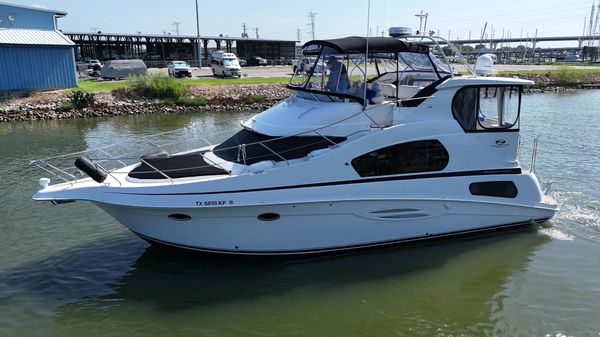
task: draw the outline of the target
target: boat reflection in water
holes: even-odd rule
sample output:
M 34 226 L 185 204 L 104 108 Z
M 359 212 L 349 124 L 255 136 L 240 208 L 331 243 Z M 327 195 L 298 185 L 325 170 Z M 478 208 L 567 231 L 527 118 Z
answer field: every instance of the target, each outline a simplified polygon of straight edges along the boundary
M 363 323 L 368 321 L 369 333 L 412 330 L 426 335 L 467 333 L 481 336 L 493 329 L 492 315 L 502 310 L 502 292 L 509 280 L 527 271 L 529 262 L 536 250 L 551 240 L 530 230 L 472 239 L 467 238 L 449 241 L 373 250 L 330 256 L 256 258 L 207 255 L 149 246 L 128 271 L 107 283 L 108 288 L 96 285 L 97 296 L 91 288 L 80 298 L 70 300 L 57 308 L 57 321 L 73 329 L 84 329 L 92 335 L 106 331 L 106 322 L 139 333 L 150 331 L 168 333 L 170 328 L 179 331 L 214 332 L 223 335 L 235 335 L 242 331 L 252 334 L 287 335 L 296 328 L 304 335 L 331 335 L 337 333 L 351 334 L 364 328 Z M 83 281 L 74 287 L 90 287 L 84 280 L 98 271 L 81 264 L 82 270 L 65 270 L 67 274 L 52 281 L 59 284 L 75 275 Z M 155 317 L 156 326 L 148 326 L 148 317 Z M 117 250 L 126 247 L 108 247 L 111 256 Z
M 236 336 L 245 330 L 247 335 L 288 335 L 297 329 L 304 335 L 350 335 L 364 328 L 363 323 L 368 322 L 369 332 L 416 331 L 425 335 L 466 333 L 480 336 L 495 327 L 492 317 L 503 310 L 503 292 L 509 282 L 527 272 L 534 253 L 551 240 L 534 229 L 410 245 L 327 255 L 251 257 L 204 254 L 148 245 L 132 236 L 111 236 L 59 252 L 40 261 L 2 271 L 0 275 L 0 309 L 7 314 L 0 316 L 0 327 L 13 327 L 16 317 L 28 317 L 40 311 L 51 321 L 42 318 L 34 328 L 22 324 L 9 330 L 29 336 L 32 328 L 63 335 L 71 335 L 104 336 L 124 331 L 131 335 L 177 335 L 186 332 L 214 332 L 224 336 Z

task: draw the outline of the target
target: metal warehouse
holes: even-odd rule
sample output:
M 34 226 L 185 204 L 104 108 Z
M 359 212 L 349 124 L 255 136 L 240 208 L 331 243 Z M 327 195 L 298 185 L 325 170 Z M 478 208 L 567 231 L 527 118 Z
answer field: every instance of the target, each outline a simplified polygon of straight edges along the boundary
M 67 13 L 58 11 L 23 6 L 4 3 L 0 3 L 0 91 L 63 88 L 76 86 L 76 75 L 74 55 L 74 43 L 70 40 L 57 29 L 57 18 L 64 17 Z

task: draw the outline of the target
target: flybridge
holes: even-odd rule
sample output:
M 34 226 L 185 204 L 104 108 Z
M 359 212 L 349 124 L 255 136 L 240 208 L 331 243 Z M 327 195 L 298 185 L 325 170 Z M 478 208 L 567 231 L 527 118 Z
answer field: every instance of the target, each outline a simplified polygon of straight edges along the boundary
M 444 51 L 444 45 L 457 55 L 461 55 L 450 43 L 442 38 L 426 36 L 405 36 L 401 38 L 385 37 L 365 37 L 353 36 L 344 38 L 325 40 L 315 40 L 305 43 L 303 47 L 303 55 L 313 59 L 308 71 L 297 69 L 288 87 L 297 91 L 300 97 L 321 101 L 355 101 L 366 107 L 369 104 L 377 104 L 402 101 L 404 105 L 418 105 L 432 90 L 422 90 L 426 87 L 439 84 L 444 79 L 454 76 L 451 64 Z M 466 68 L 471 69 L 466 61 L 462 59 Z

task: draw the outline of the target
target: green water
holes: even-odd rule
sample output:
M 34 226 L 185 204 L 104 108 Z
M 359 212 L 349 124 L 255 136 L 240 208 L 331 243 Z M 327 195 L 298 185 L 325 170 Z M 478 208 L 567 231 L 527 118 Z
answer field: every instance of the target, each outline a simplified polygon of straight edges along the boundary
M 566 93 L 525 96 L 522 115 L 523 161 L 528 164 L 532 137 L 540 136 L 537 170 L 543 179 L 553 181 L 551 193 L 561 203 L 561 209 L 546 228 L 533 228 L 522 231 L 329 256 L 282 258 L 227 257 L 160 249 L 147 244 L 91 204 L 82 202 L 56 206 L 30 200 L 43 173 L 28 167 L 28 150 L 36 157 L 76 151 L 142 135 L 170 130 L 199 122 L 208 123 L 207 132 L 234 127 L 249 114 L 190 114 L 120 117 L 122 118 L 0 124 L 0 332 L 0 336 L 563 336 L 598 336 L 600 332 L 600 175 L 600 111 L 594 107 L 600 105 L 600 91 L 581 91 Z M 223 118 L 231 121 L 225 124 L 210 123 Z

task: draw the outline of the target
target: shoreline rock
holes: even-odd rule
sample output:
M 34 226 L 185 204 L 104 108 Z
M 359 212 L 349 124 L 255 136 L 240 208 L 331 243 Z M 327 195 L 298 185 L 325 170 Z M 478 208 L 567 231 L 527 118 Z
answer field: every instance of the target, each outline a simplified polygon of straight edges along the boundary
M 189 96 L 194 97 L 201 96 L 207 99 L 207 104 L 203 106 L 187 106 L 174 104 L 166 104 L 159 100 L 128 97 L 123 91 L 119 90 L 108 93 L 96 93 L 96 102 L 92 107 L 62 111 L 61 106 L 70 99 L 64 91 L 56 91 L 49 95 L 43 93 L 38 97 L 34 96 L 26 98 L 17 99 L 0 106 L 0 123 L 26 121 L 105 117 L 127 115 L 162 114 L 186 112 L 254 111 L 265 110 L 291 94 L 284 84 L 257 84 L 251 85 L 198 86 L 189 88 Z
M 96 93 L 96 102 L 93 107 L 63 111 L 61 106 L 70 100 L 65 91 L 43 92 L 30 97 L 12 100 L 0 105 L 0 123 L 27 121 L 103 117 L 131 115 L 161 114 L 191 112 L 253 111 L 265 110 L 274 104 L 290 96 L 292 92 L 283 84 L 254 84 L 246 85 L 194 86 L 189 88 L 189 94 L 192 98 L 200 96 L 206 98 L 207 104 L 203 106 L 186 106 L 174 104 L 166 104 L 159 100 L 144 99 L 129 97 L 126 90 L 117 90 L 107 93 Z M 526 89 L 525 93 L 561 92 L 582 89 L 590 89 L 585 85 L 600 83 L 600 73 L 592 73 L 583 80 L 569 83 L 558 83 L 548 74 L 516 74 L 496 75 L 503 77 L 515 77 L 535 81 L 535 85 Z

